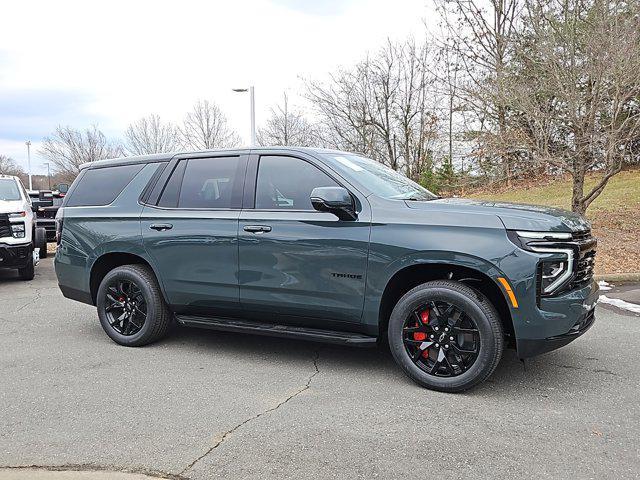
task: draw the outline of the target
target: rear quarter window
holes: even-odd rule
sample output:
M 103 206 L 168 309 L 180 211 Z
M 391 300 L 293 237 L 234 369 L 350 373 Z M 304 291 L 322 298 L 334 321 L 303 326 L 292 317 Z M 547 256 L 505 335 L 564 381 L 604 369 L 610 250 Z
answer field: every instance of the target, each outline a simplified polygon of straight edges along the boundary
M 113 202 L 134 177 L 141 171 L 145 164 L 138 164 L 134 165 L 129 165 L 89 169 L 84 173 L 66 201 L 66 206 L 70 207 L 77 206 L 100 206 L 107 205 Z

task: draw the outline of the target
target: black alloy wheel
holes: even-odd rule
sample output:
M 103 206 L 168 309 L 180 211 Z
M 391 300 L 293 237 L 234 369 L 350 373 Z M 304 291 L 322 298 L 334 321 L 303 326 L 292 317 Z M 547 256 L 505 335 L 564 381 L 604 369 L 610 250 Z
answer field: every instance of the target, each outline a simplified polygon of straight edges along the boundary
M 131 336 L 137 334 L 143 327 L 147 317 L 147 306 L 145 298 L 140 289 L 133 281 L 116 279 L 107 287 L 105 311 L 109 324 L 115 331 L 124 336 Z
M 416 286 L 399 299 L 390 316 L 387 332 L 390 349 L 395 361 L 411 379 L 420 385 L 430 389 L 448 392 L 462 392 L 486 380 L 494 371 L 501 357 L 504 346 L 504 336 L 502 322 L 494 306 L 482 293 L 466 284 L 452 280 L 435 280 Z
M 480 349 L 480 338 L 478 328 L 474 321 L 459 308 L 445 301 L 432 301 L 413 311 L 406 320 L 403 330 L 403 341 L 408 354 L 416 365 L 428 374 L 443 377 L 453 377 L 461 374 L 469 369 L 476 360 Z
M 116 267 L 105 275 L 101 282 L 96 295 L 96 305 L 101 325 L 105 332 L 112 340 L 121 345 L 135 347 L 149 344 L 165 336 L 173 317 L 166 304 L 156 277 L 149 266 L 137 264 Z

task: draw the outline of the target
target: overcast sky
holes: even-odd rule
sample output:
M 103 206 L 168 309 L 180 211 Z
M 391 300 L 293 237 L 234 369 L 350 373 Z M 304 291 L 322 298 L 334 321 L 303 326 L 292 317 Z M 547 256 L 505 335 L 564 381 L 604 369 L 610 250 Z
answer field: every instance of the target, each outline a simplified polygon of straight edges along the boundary
M 341 65 L 349 65 L 381 47 L 387 38 L 402 39 L 411 35 L 420 39 L 424 34 L 424 22 L 433 23 L 430 0 L 315 0 L 160 1 L 114 0 L 99 2 L 51 0 L 38 1 L 23 0 L 3 2 L 0 35 L 0 154 L 9 155 L 26 168 L 26 139 L 32 140 L 32 168 L 34 173 L 46 171 L 37 152 L 39 141 L 59 124 L 82 128 L 95 123 L 109 136 L 120 137 L 129 123 L 144 115 L 157 112 L 163 119 L 178 122 L 197 99 L 209 99 L 219 104 L 246 143 L 249 137 L 248 95 L 231 92 L 231 88 L 255 85 L 257 125 L 262 123 L 285 89 L 296 104 L 303 105 L 296 95 L 301 89 L 301 78 L 325 79 L 327 73 Z

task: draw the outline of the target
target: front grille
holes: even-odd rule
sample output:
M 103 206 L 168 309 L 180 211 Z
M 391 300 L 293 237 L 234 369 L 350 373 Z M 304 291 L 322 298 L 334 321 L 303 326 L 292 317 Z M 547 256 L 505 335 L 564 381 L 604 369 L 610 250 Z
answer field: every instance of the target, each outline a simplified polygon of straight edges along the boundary
M 0 214 L 0 238 L 6 237 L 10 237 L 12 236 L 11 232 L 9 219 L 7 214 Z
M 590 230 L 580 232 L 575 232 L 572 237 L 572 242 L 576 248 L 576 259 L 574 269 L 574 275 L 570 284 L 570 288 L 580 287 L 592 280 L 594 271 L 597 241 L 592 236 Z
M 590 240 L 592 239 L 591 230 L 583 230 L 585 231 L 578 232 L 574 232 L 572 235 L 572 240 L 577 242 Z

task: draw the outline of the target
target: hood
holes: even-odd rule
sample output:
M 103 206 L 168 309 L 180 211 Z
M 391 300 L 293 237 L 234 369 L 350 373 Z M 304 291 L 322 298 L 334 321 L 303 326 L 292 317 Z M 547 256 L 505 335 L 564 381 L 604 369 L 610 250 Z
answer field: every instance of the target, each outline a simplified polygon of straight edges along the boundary
M 499 217 L 506 229 L 515 230 L 571 232 L 582 231 L 590 229 L 590 223 L 582 216 L 566 210 L 550 207 L 502 202 L 474 200 L 458 198 L 446 198 L 425 202 L 406 202 L 408 207 L 416 209 L 442 209 L 458 213 L 475 214 L 491 214 Z
M 4 200 L 0 200 L 0 214 L 7 213 L 13 213 L 25 210 L 24 209 L 24 203 L 22 200 L 10 201 Z

